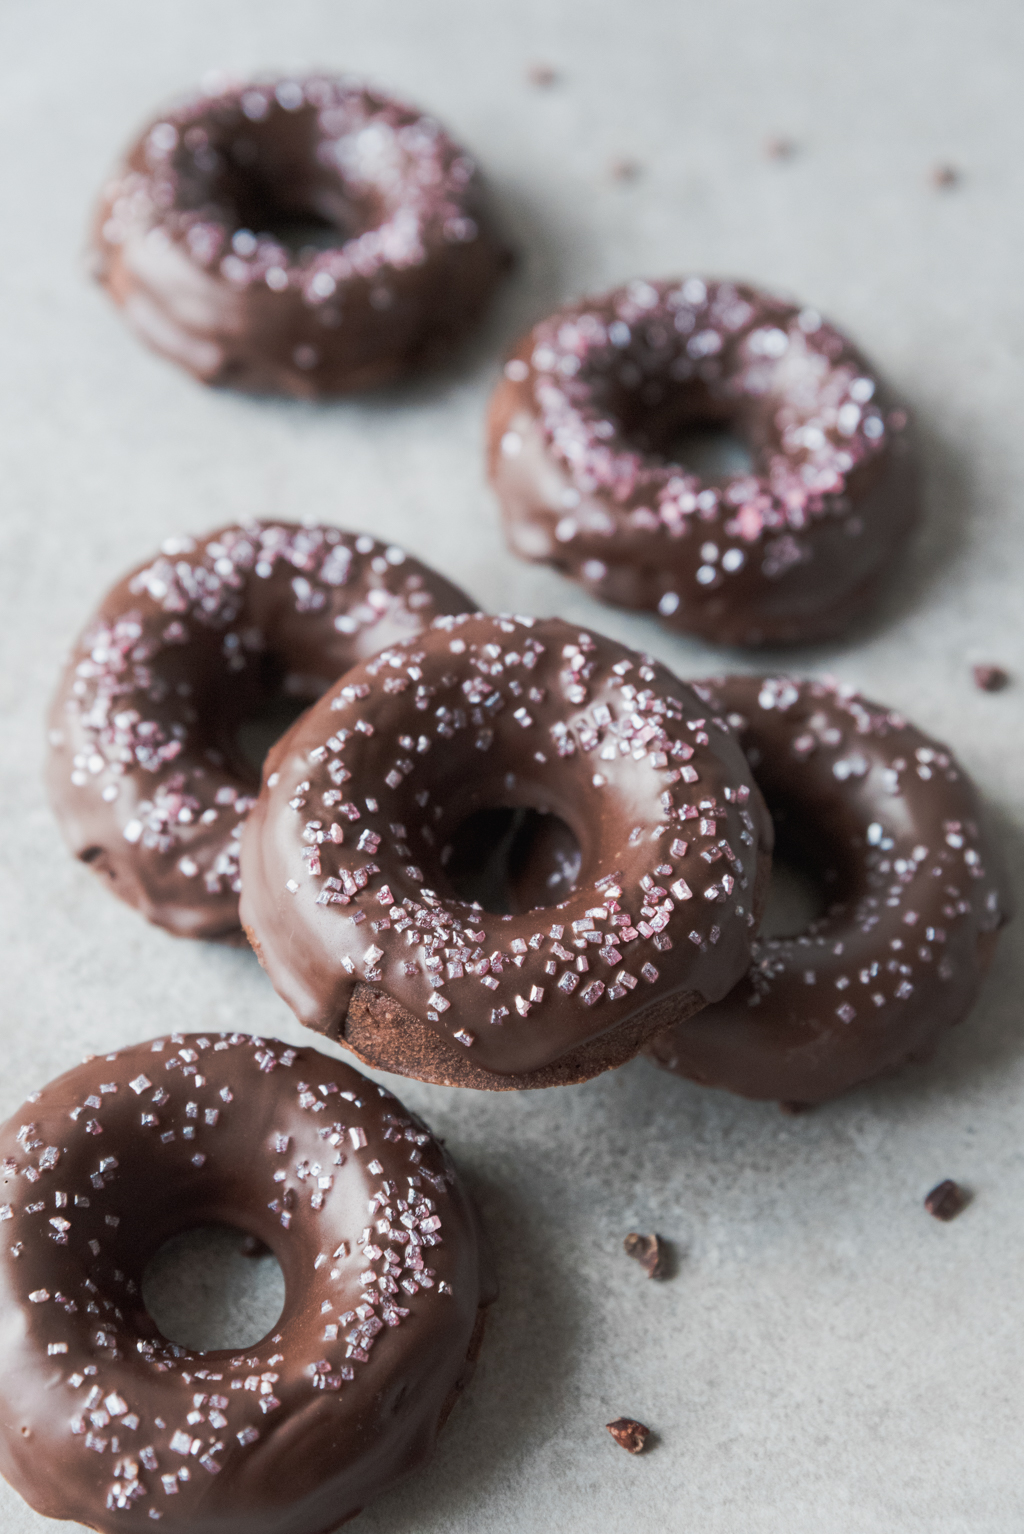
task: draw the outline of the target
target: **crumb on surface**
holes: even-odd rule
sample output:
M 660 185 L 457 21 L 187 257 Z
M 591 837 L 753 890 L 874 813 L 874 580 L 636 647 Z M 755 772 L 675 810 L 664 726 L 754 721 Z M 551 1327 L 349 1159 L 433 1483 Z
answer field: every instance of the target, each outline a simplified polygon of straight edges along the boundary
M 935 1218 L 944 1222 L 949 1222 L 962 1212 L 970 1200 L 969 1192 L 951 1179 L 945 1179 L 934 1187 L 925 1197 L 924 1204 L 925 1210 Z
M 767 137 L 764 141 L 764 153 L 767 158 L 774 160 L 787 160 L 792 158 L 796 155 L 798 147 L 793 139 L 785 136 L 775 134 Z
M 637 1261 L 643 1268 L 648 1278 L 664 1278 L 667 1273 L 667 1250 L 665 1244 L 657 1234 L 642 1234 L 631 1231 L 624 1240 L 624 1249 L 627 1255 Z
M 609 161 L 608 174 L 612 180 L 623 183 L 637 180 L 642 172 L 642 167 L 639 161 L 629 156 L 616 156 Z
M 541 88 L 548 88 L 558 83 L 560 77 L 558 72 L 552 65 L 541 62 L 534 62 L 528 67 L 527 74 L 528 81 L 531 85 Z
M 626 1417 L 621 1417 L 607 1424 L 607 1430 L 621 1447 L 634 1455 L 640 1454 L 644 1449 L 651 1430 L 637 1420 Z
M 975 685 L 981 690 L 988 692 L 993 692 L 1001 690 L 1009 684 L 1010 676 L 1004 669 L 998 666 L 985 664 L 977 664 L 972 667 L 972 674 Z

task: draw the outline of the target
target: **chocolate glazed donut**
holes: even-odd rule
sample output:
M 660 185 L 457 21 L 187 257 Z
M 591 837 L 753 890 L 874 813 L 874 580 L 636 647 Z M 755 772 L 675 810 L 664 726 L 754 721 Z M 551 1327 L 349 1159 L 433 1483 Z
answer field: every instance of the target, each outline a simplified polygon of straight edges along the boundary
M 494 234 L 475 162 L 427 116 L 349 80 L 317 76 L 262 82 L 195 95 L 147 126 L 103 192 L 93 237 L 98 277 L 143 341 L 205 382 L 310 399 L 373 388 L 421 367 L 447 351 L 476 322 L 510 258 Z
M 107 1531 L 163 1530 L 180 1534 L 329 1534 L 402 1473 L 429 1457 L 437 1432 L 472 1372 L 493 1288 L 472 1207 L 444 1150 L 389 1092 L 332 1059 L 241 1035 L 173 1036 L 89 1061 L 45 1087 L 1 1128 L 4 1240 L 0 1247 L 0 1470 L 37 1512 Z M 140 1287 L 149 1260 L 171 1235 L 211 1222 L 232 1224 L 270 1246 L 285 1273 L 286 1305 L 272 1335 L 244 1350 L 200 1352 L 166 1342 L 143 1306 Z
M 947 749 L 897 715 L 831 683 L 735 676 L 694 685 L 709 707 L 724 712 L 738 732 L 774 818 L 779 849 L 816 874 L 830 901 L 827 913 L 797 936 L 758 939 L 748 974 L 724 1000 L 652 1041 L 649 1052 L 661 1065 L 689 1078 L 750 1097 L 802 1104 L 824 1101 L 867 1079 L 930 1055 L 941 1032 L 964 1017 L 973 1003 L 1011 907 L 997 849 L 987 834 L 977 790 Z
M 353 669 L 274 747 L 242 844 L 242 920 L 275 987 L 305 1025 L 337 1038 L 367 1062 L 418 1079 L 496 1090 L 580 1081 L 631 1058 L 652 1034 L 726 993 L 745 969 L 768 868 L 770 821 L 729 728 L 662 666 L 615 643 L 558 621 L 476 615 L 435 621 L 429 633 Z M 486 910 L 463 881 L 505 826 L 511 898 Z
M 814 312 L 742 284 L 691 279 L 677 282 L 642 282 L 566 307 L 539 323 L 519 344 L 492 399 L 489 418 L 489 468 L 513 551 L 562 570 L 604 601 L 658 613 L 667 626 L 732 646 L 805 642 L 839 633 L 872 598 L 911 529 L 917 510 L 916 473 L 904 411 L 851 342 Z M 706 478 L 687 466 L 687 431 L 729 428 L 749 452 L 750 466 Z
M 464 611 L 474 605 L 460 590 L 397 548 L 337 528 L 254 522 L 217 531 L 203 539 L 176 538 L 112 589 L 86 627 L 65 668 L 51 709 L 47 779 L 52 804 L 70 849 L 151 921 L 182 937 L 242 939 L 238 919 L 238 851 L 241 826 L 258 790 L 258 773 L 239 748 L 238 731 L 268 711 L 289 714 L 279 730 L 357 660 L 424 629 L 437 614 Z

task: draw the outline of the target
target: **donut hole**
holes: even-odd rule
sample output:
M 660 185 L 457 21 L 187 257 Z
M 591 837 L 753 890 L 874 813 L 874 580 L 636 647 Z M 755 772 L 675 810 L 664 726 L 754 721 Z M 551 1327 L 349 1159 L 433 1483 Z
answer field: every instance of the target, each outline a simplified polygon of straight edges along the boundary
M 458 731 L 443 722 L 442 744 L 420 755 L 413 735 L 398 735 L 399 748 L 411 754 L 398 760 L 404 776 L 394 795 L 391 835 L 377 850 L 377 861 L 399 881 L 409 876 L 434 900 L 461 907 L 461 919 L 469 906 L 506 918 L 565 905 L 602 876 L 616 873 L 604 804 L 587 776 L 581 783 L 578 760 L 546 759 L 535 767 L 523 745 L 521 723 L 510 708 L 490 723 Z M 373 768 L 386 782 L 387 757 L 381 757 L 375 739 Z
M 267 1248 L 233 1226 L 209 1224 L 176 1234 L 163 1244 L 149 1261 L 142 1278 L 142 1300 L 161 1334 L 170 1342 L 198 1351 L 253 1347 L 273 1330 L 284 1310 L 285 1280 L 276 1256 Z
M 213 712 L 221 721 L 222 737 L 217 743 L 234 763 L 241 775 L 259 783 L 263 762 L 271 747 L 322 694 L 333 679 L 297 673 L 288 669 L 278 655 L 270 649 L 250 663 L 252 669 L 244 684 L 240 684 L 237 674 L 229 674 Z
M 356 209 L 335 188 L 333 197 L 327 189 L 308 186 L 297 197 L 285 186 L 279 186 L 269 175 L 240 169 L 224 199 L 232 212 L 236 235 L 243 247 L 247 236 L 272 240 L 300 259 L 306 254 L 336 248 L 359 231 L 359 221 Z
M 282 691 L 271 694 L 263 701 L 257 711 L 242 718 L 234 729 L 232 743 L 234 754 L 241 759 L 241 763 L 258 784 L 264 759 L 272 747 L 308 708 L 313 700 Z
M 765 938 L 795 937 L 810 931 L 849 896 L 843 876 L 843 850 L 829 834 L 828 827 L 807 823 L 806 806 L 803 812 L 769 799 L 768 803 L 775 831 L 771 875 L 761 927 L 761 936 Z
M 235 232 L 243 237 L 249 232 L 259 239 L 267 238 L 282 246 L 301 261 L 318 252 L 336 248 L 347 239 L 348 227 L 322 217 L 314 208 L 290 209 L 275 202 L 271 195 L 253 200 L 255 204 L 248 211 L 248 217 Z
M 380 221 L 382 210 L 371 189 L 355 196 L 338 170 L 317 153 L 322 140 L 316 109 L 308 105 L 290 113 L 272 105 L 263 120 L 210 123 L 188 131 L 176 157 L 180 207 L 211 214 L 231 228 L 238 255 L 251 255 L 250 242 L 269 238 L 297 258 L 338 247 Z
M 729 387 L 729 370 L 715 358 L 698 364 L 690 360 L 665 328 L 657 324 L 646 333 L 635 328 L 628 346 L 594 353 L 578 373 L 573 387 L 582 401 L 595 445 L 614 444 L 657 464 L 675 467 L 708 483 L 720 483 L 762 470 L 772 428 L 766 426 L 765 406 Z
M 678 429 L 659 452 L 659 456 L 684 468 L 707 484 L 721 484 L 734 477 L 748 475 L 756 471 L 755 459 L 750 444 L 727 423 L 695 421 Z
M 760 931 L 763 938 L 793 937 L 805 932 L 826 914 L 829 906 L 829 897 L 822 882 L 815 872 L 796 862 L 780 856 L 776 853 L 773 857 L 771 874 Z
M 458 898 L 494 914 L 518 914 L 555 905 L 564 900 L 576 886 L 582 859 L 580 843 L 570 826 L 556 814 L 528 806 L 499 805 L 476 810 L 458 824 L 440 854 L 447 881 Z
M 637 391 L 616 390 L 616 412 L 622 437 L 628 448 L 666 464 L 677 465 L 706 482 L 715 483 L 757 471 L 759 454 L 745 413 L 734 400 L 717 398 L 707 386 L 691 384 L 650 383 Z

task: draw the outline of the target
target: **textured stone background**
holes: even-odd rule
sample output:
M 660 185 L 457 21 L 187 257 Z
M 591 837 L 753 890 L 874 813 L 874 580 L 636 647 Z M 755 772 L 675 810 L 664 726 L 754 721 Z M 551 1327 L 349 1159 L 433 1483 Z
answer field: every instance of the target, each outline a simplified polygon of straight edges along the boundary
M 686 676 L 722 667 L 724 656 L 597 605 L 558 577 L 507 557 L 481 471 L 481 415 L 505 345 L 558 299 L 642 273 L 729 272 L 792 291 L 852 330 L 914 403 L 925 433 L 929 500 L 926 525 L 883 610 L 848 644 L 789 657 L 788 665 L 839 674 L 952 743 L 994 801 L 1016 867 L 1024 836 L 1022 546 L 1024 308 L 1021 303 L 1024 11 L 1000 0 L 864 0 L 852 7 L 807 0 L 377 0 L 181 0 L 159 7 L 132 0 L 6 0 L 0 12 L 0 981 L 4 1047 L 0 1115 L 81 1055 L 175 1028 L 241 1028 L 296 1039 L 298 1032 L 250 956 L 176 943 L 114 902 L 64 852 L 40 790 L 41 714 L 64 648 L 108 583 L 170 532 L 205 530 L 242 514 L 313 515 L 398 539 L 494 607 L 567 615 L 654 651 Z M 383 1497 L 357 1525 L 369 1534 L 510 1534 L 654 1528 L 749 1534 L 1016 1534 L 1022 1524 L 1024 1172 L 1019 937 L 1010 929 L 979 1007 L 930 1064 L 800 1119 L 683 1085 L 642 1061 L 576 1090 L 499 1097 L 397 1084 L 448 1140 L 485 1207 L 505 1287 L 479 1371 L 429 1470 Z M 523 259 L 486 332 L 448 375 L 367 401 L 314 409 L 211 394 L 139 348 L 85 276 L 80 253 L 90 202 L 114 154 L 152 107 L 211 68 L 318 65 L 360 70 L 433 108 L 481 157 Z M 678 1276 L 656 1286 L 620 1254 L 625 1231 L 654 1227 L 678 1245 Z M 975 1190 L 972 1206 L 948 1228 L 922 1213 L 922 1194 L 947 1174 Z M 636 1461 L 614 1446 L 602 1424 L 623 1412 L 649 1422 L 658 1442 Z M 970 661 L 1004 663 L 1018 684 L 994 697 L 972 689 Z M 0 1525 L 13 1534 L 49 1528 L 0 1485 Z M 944 160 L 963 167 L 962 184 L 937 192 L 928 172 Z M 550 62 L 562 78 L 547 91 L 527 83 L 530 62 Z M 779 162 L 762 151 L 768 135 L 793 137 L 799 153 Z M 643 166 L 634 183 L 615 183 L 608 162 L 627 155 Z

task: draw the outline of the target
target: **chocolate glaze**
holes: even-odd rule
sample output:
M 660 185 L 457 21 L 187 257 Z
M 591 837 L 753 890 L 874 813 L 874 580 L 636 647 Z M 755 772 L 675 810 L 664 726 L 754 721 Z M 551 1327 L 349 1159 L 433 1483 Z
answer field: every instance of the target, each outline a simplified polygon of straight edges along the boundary
M 273 983 L 304 1024 L 339 1039 L 368 1061 L 422 1079 L 496 1089 L 580 1080 L 631 1057 L 652 1032 L 724 995 L 747 965 L 770 849 L 770 821 L 729 728 L 661 665 L 561 621 L 477 615 L 435 620 L 429 633 L 353 669 L 273 748 L 242 844 L 242 920 Z M 504 805 L 557 815 L 580 848 L 575 882 L 552 904 L 529 857 L 512 884 L 539 907 L 495 915 L 457 897 L 447 871 L 453 838 L 470 817 Z
M 258 788 L 258 771 L 240 754 L 237 727 L 280 698 L 309 703 L 354 663 L 425 628 L 438 613 L 463 611 L 475 605 L 457 588 L 397 548 L 337 528 L 254 522 L 195 538 L 169 539 L 157 556 L 134 570 L 112 589 L 86 627 L 67 664 L 51 708 L 48 786 L 57 817 L 72 851 L 107 880 L 116 894 L 177 935 L 208 938 L 241 937 L 238 918 L 238 843 L 242 823 Z
M 147 125 L 104 190 L 92 235 L 99 279 L 143 341 L 206 383 L 312 398 L 372 388 L 416 369 L 448 350 L 477 319 L 509 260 L 494 233 L 475 162 L 430 117 L 350 80 L 318 75 L 303 79 L 285 78 L 196 94 Z
M 739 734 L 775 821 L 779 849 L 814 871 L 831 900 L 826 914 L 797 936 L 757 939 L 750 971 L 725 999 L 653 1041 L 649 1052 L 664 1066 L 690 1078 L 752 1097 L 799 1103 L 820 1102 L 907 1061 L 927 1058 L 943 1030 L 962 1019 L 972 1004 L 1011 906 L 997 850 L 986 830 L 977 790 L 947 748 L 918 730 L 897 714 L 832 684 L 779 677 L 730 677 L 694 686 L 710 707 L 725 713 Z
M 551 563 L 609 603 L 657 612 L 668 627 L 735 645 L 799 642 L 839 633 L 872 598 L 915 520 L 918 494 L 905 413 L 851 342 L 814 312 L 744 285 L 693 278 L 674 282 L 640 282 L 566 307 L 539 323 L 519 344 L 490 403 L 488 465 L 511 547 L 524 558 Z M 675 455 L 674 437 L 697 426 L 729 427 L 749 447 L 753 467 L 705 482 Z
M 0 1247 L 0 1470 L 37 1512 L 107 1531 L 165 1530 L 169 1534 L 327 1534 L 432 1450 L 437 1431 L 471 1371 L 493 1285 L 483 1256 L 474 1212 L 445 1151 L 390 1093 L 333 1059 L 236 1034 L 173 1036 L 91 1060 L 47 1085 L 0 1129 L 4 1239 Z M 271 1247 L 285 1274 L 286 1304 L 272 1335 L 243 1350 L 198 1352 L 163 1340 L 140 1298 L 148 1261 L 169 1237 L 208 1222 L 234 1225 Z

